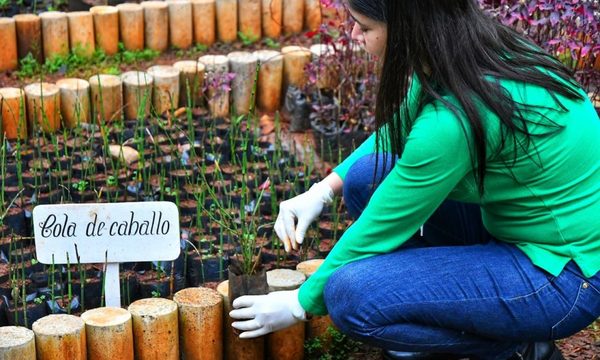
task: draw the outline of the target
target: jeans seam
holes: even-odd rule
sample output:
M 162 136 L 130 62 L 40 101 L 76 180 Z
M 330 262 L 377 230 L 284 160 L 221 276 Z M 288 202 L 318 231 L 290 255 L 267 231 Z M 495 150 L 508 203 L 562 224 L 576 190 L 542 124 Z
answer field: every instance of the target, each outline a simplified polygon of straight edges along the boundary
M 583 284 L 579 284 L 581 285 L 578 288 L 577 295 L 570 308 L 566 315 L 564 316 L 551 327 L 551 334 L 552 338 L 555 338 L 555 329 L 564 321 L 569 317 L 577 305 L 578 302 L 581 295 Z

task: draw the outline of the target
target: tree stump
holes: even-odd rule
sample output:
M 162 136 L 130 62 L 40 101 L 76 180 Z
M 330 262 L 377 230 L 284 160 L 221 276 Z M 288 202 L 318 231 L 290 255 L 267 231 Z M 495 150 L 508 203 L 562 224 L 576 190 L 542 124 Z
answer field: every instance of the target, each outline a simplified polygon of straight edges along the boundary
M 179 103 L 180 75 L 180 70 L 172 66 L 164 65 L 156 65 L 149 68 L 147 72 L 153 77 L 154 81 L 152 102 L 156 113 L 161 115 L 177 107 Z
M 40 17 L 34 14 L 18 14 L 13 17 L 16 23 L 18 55 L 19 59 L 26 57 L 30 52 L 39 63 L 43 63 L 42 31 L 41 22 Z
M 240 339 L 231 325 L 233 321 L 228 312 L 232 310 L 228 296 L 229 290 L 229 281 L 227 280 L 218 285 L 217 290 L 223 297 L 224 314 L 225 318 L 224 324 L 225 328 L 224 333 L 224 360 L 249 360 L 264 359 L 265 349 L 265 342 L 264 337 L 260 337 L 252 339 Z
M 210 114 L 214 117 L 225 117 L 229 116 L 229 92 L 225 90 L 223 85 L 227 80 L 227 76 L 229 72 L 229 61 L 227 57 L 223 55 L 204 55 L 197 60 L 205 66 L 205 81 L 207 85 L 208 97 L 208 105 Z
M 153 77 L 145 72 L 131 71 L 121 75 L 123 86 L 124 110 L 125 118 L 128 120 L 135 120 L 139 118 L 147 118 L 150 114 L 152 99 Z
M 312 54 L 312 61 L 317 63 L 319 70 L 317 74 L 317 82 L 316 84 L 319 89 L 334 89 L 339 83 L 338 74 L 333 65 L 327 58 L 335 55 L 335 50 L 331 44 L 316 44 L 309 47 Z
M 98 74 L 91 77 L 89 81 L 91 92 L 92 118 L 96 123 L 101 124 L 109 123 L 120 120 L 122 116 L 122 109 L 123 101 L 120 77 L 114 75 Z
M 115 359 L 124 360 L 134 360 L 133 341 L 132 316 L 127 310 L 119 308 L 109 308 L 105 307 L 88 310 L 81 315 L 81 319 L 85 322 L 87 344 L 88 360 L 111 360 Z
M 269 357 L 274 360 L 302 360 L 304 356 L 305 322 L 299 322 L 299 323 L 267 335 L 267 353 Z M 270 292 L 292 290 L 299 288 L 304 282 L 306 278 L 304 274 L 298 271 L 286 269 L 276 269 L 267 272 L 267 281 Z
M 262 0 L 262 28 L 263 36 L 266 37 L 276 39 L 280 37 L 281 35 L 283 23 L 283 11 L 282 0 Z
M 153 50 L 162 52 L 168 49 L 169 38 L 168 33 L 169 29 L 168 6 L 167 2 L 157 1 L 143 1 L 141 4 L 144 9 L 144 16 L 145 30 L 144 32 L 146 47 Z
M 281 102 L 282 83 L 283 71 L 283 58 L 280 52 L 273 50 L 258 50 L 253 52 L 260 62 L 260 69 L 258 77 L 257 92 L 257 105 L 262 111 L 269 112 L 274 112 L 279 110 Z
M 27 138 L 28 128 L 27 129 L 26 106 L 26 102 L 24 90 L 17 88 L 0 88 L 0 107 L 2 118 L 2 131 L 7 139 L 12 140 L 19 139 L 23 140 Z
M 0 327 L 0 359 L 5 360 L 36 360 L 36 353 L 34 332 L 24 327 L 7 326 L 3 327 Z
M 216 0 L 216 11 L 217 31 L 218 40 L 225 43 L 233 42 L 237 40 L 237 0 Z
M 79 12 L 73 12 L 67 13 L 69 28 L 69 35 L 71 52 L 84 57 L 91 57 L 95 50 L 95 42 L 94 23 L 92 14 L 89 12 L 81 11 Z
M 319 30 L 322 23 L 321 3 L 320 0 L 305 0 L 304 11 L 305 9 L 305 28 L 310 31 L 315 32 Z
M 144 49 L 144 9 L 140 4 L 134 3 L 124 3 L 116 5 L 119 12 L 119 27 L 120 37 L 126 50 L 133 51 L 140 51 Z
M 137 360 L 153 360 L 157 359 L 166 360 L 179 360 L 179 352 L 178 311 L 177 304 L 173 301 L 161 298 L 150 298 L 134 301 L 128 308 L 133 320 L 134 349 Z
M 190 0 L 167 0 L 169 17 L 169 33 L 171 46 L 178 49 L 187 49 L 192 45 L 193 37 L 193 29 L 192 6 Z
M 292 85 L 300 89 L 302 89 L 306 84 L 308 79 L 306 71 L 306 67 L 311 61 L 311 53 L 308 48 L 297 46 L 287 46 L 282 48 L 283 60 L 283 94 L 285 94 L 289 86 Z
M 0 72 L 15 70 L 18 66 L 17 36 L 15 20 L 12 18 L 0 18 L 0 44 L 2 44 L 2 51 L 0 51 Z
M 198 44 L 210 46 L 216 42 L 216 5 L 215 0 L 192 0 L 192 1 L 194 36 L 194 41 Z
M 177 303 L 179 311 L 179 329 L 181 336 L 181 342 L 180 346 L 183 358 L 187 360 L 222 359 L 223 353 L 223 297 L 216 291 L 211 289 L 199 287 L 201 288 L 190 288 L 179 291 L 174 295 L 173 300 Z
M 192 108 L 199 107 L 202 102 L 202 92 L 204 81 L 204 75 L 205 66 L 201 63 L 197 61 L 187 60 L 179 61 L 173 64 L 173 66 L 180 71 L 180 77 L 179 106 L 184 107 L 192 106 Z M 188 98 L 188 91 L 190 96 Z
M 243 34 L 247 39 L 253 42 L 258 40 L 262 37 L 261 6 L 261 0 L 239 0 L 238 5 L 239 9 L 238 10 L 239 16 L 238 20 L 239 26 L 239 32 Z
M 51 133 L 57 131 L 60 127 L 60 92 L 58 87 L 54 84 L 42 82 L 42 83 L 37 82 L 26 86 L 24 90 L 26 97 L 27 107 L 28 129 L 32 131 L 39 129 L 46 133 Z
M 283 6 L 283 31 L 285 35 L 289 35 L 301 33 L 303 29 L 304 23 L 304 10 L 305 0 L 286 0 Z
M 60 89 L 61 110 L 64 126 L 70 129 L 76 128 L 78 126 L 82 123 L 90 123 L 90 86 L 88 81 L 82 79 L 72 78 L 58 80 L 56 84 Z
M 119 18 L 118 9 L 113 6 L 107 6 L 102 5 L 98 6 L 94 6 L 89 9 L 93 16 L 94 27 L 96 36 L 96 43 L 99 48 L 104 50 L 105 54 L 112 56 L 118 52 L 119 34 Z
M 331 327 L 335 327 L 330 317 L 327 315 L 325 316 L 315 316 L 306 323 L 306 339 L 320 338 L 326 342 L 322 345 L 326 346 L 330 338 L 327 330 Z M 324 259 L 313 259 L 302 262 L 297 265 L 296 269 L 304 274 L 308 278 L 317 271 L 324 261 Z
M 257 67 L 257 59 L 255 55 L 249 52 L 232 52 L 228 54 L 231 71 L 236 74 L 232 81 L 232 90 L 231 95 L 233 106 L 235 113 L 239 115 L 244 114 L 248 114 L 252 105 L 252 92 L 254 84 Z
M 41 19 L 43 44 L 43 53 L 45 59 L 51 59 L 55 57 L 66 57 L 69 53 L 69 40 L 67 15 L 62 12 L 49 11 L 51 12 L 44 12 L 39 15 Z
M 32 328 L 35 334 L 36 350 L 38 360 L 62 360 L 66 359 L 73 360 L 86 360 L 87 349 L 86 348 L 86 335 L 84 323 L 82 319 L 72 315 L 60 314 L 58 315 L 49 315 L 34 322 Z

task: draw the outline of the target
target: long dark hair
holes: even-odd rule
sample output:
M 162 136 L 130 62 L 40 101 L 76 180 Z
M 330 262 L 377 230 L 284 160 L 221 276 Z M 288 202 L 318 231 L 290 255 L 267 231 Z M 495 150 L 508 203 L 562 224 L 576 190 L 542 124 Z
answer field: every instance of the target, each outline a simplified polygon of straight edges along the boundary
M 472 134 L 468 140 L 474 150 L 471 154 L 471 162 L 480 193 L 483 196 L 486 165 L 486 143 L 485 130 L 477 104 L 481 102 L 498 116 L 503 125 L 501 144 L 511 143 L 516 146 L 526 146 L 515 138 L 516 133 L 523 133 L 527 145 L 533 135 L 528 131 L 527 124 L 521 114 L 528 111 L 537 111 L 514 101 L 498 82 L 485 80 L 485 76 L 497 79 L 507 79 L 536 85 L 547 89 L 562 110 L 566 110 L 558 100 L 555 94 L 559 94 L 571 99 L 583 99 L 571 71 L 528 39 L 486 15 L 479 7 L 476 0 L 347 0 L 348 6 L 355 11 L 370 18 L 387 24 L 387 41 L 376 105 L 376 126 L 378 130 L 384 126 L 388 126 L 389 150 L 379 134 L 376 141 L 377 151 L 392 153 L 392 163 L 402 152 L 406 136 L 412 127 L 416 117 L 407 110 L 398 115 L 401 105 L 407 95 L 411 76 L 416 76 L 422 85 L 419 107 L 430 101 L 438 100 L 453 111 L 457 118 L 466 118 Z M 461 110 L 442 98 L 441 91 L 448 92 L 458 100 Z M 547 74 L 554 73 L 559 79 Z

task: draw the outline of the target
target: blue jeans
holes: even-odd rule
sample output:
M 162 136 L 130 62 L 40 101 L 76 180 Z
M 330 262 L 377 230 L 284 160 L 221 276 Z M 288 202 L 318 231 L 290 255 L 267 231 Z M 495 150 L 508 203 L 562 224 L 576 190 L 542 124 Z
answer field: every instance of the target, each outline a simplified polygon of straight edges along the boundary
M 368 344 L 392 350 L 454 353 L 481 359 L 506 359 L 527 342 L 544 341 L 566 337 L 582 329 L 600 316 L 600 273 L 591 278 L 585 278 L 574 262 L 570 262 L 557 278 L 537 267 L 516 246 L 498 241 L 489 235 L 482 226 L 480 212 L 477 206 L 447 200 L 425 224 L 423 238 L 415 237 L 408 246 L 402 246 L 395 252 L 350 263 L 339 269 L 331 277 L 326 286 L 324 296 L 331 318 L 341 331 Z M 366 205 L 374 188 L 372 178 L 374 162 L 370 155 L 361 159 L 349 170 L 344 183 L 344 198 L 351 216 L 360 214 Z

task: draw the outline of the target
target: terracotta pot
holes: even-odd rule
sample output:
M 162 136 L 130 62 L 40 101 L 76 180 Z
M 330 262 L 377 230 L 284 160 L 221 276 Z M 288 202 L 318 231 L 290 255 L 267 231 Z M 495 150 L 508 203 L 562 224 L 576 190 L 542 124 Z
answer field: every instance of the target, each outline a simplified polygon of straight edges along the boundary
M 239 32 L 252 41 L 256 41 L 260 39 L 262 35 L 261 8 L 262 0 L 239 0 L 238 5 L 238 12 Z
M 192 45 L 193 35 L 192 6 L 190 0 L 167 0 L 169 17 L 169 27 L 170 45 L 175 48 L 180 49 L 187 49 Z
M 2 117 L 2 131 L 8 140 L 13 140 L 18 138 L 22 140 L 27 138 L 26 102 L 25 98 L 25 94 L 23 90 L 16 88 L 0 88 L 0 109 Z
M 192 0 L 192 6 L 194 34 L 194 41 L 199 44 L 210 46 L 216 41 L 216 7 L 215 0 Z
M 304 8 L 305 12 L 304 18 L 305 20 L 305 26 L 307 30 L 315 32 L 319 30 L 322 22 L 321 7 L 321 0 L 305 0 Z
M 94 27 L 96 36 L 96 45 L 108 55 L 113 55 L 118 52 L 119 32 L 119 18 L 118 9 L 113 6 L 107 6 L 102 5 L 91 7 L 89 11 L 93 16 Z
M 87 352 L 86 345 L 86 335 L 84 323 L 81 318 L 71 315 L 59 314 L 61 315 L 49 315 L 35 322 L 32 327 L 36 340 L 36 351 L 38 360 L 61 360 L 65 359 L 65 354 L 68 354 L 68 358 L 74 360 L 85 360 Z
M 133 322 L 134 348 L 136 359 L 141 360 L 161 359 L 168 360 L 179 360 L 179 350 L 178 311 L 177 304 L 171 300 L 160 298 L 150 298 L 136 301 L 129 306 L 128 309 L 132 316 Z
M 92 115 L 92 119 L 99 124 L 104 124 L 120 120 L 122 116 L 123 97 L 122 96 L 121 81 L 119 77 L 114 75 L 98 74 L 91 77 L 89 81 L 91 92 Z
M 43 62 L 42 31 L 40 17 L 34 14 L 20 14 L 14 16 L 16 24 L 17 39 L 18 55 L 19 59 L 24 58 L 30 52 L 39 63 Z
M 297 34 L 301 32 L 303 28 L 304 24 L 304 10 L 305 0 L 286 0 L 283 5 L 283 31 L 285 35 Z
M 15 20 L 12 18 L 0 18 L 0 42 L 2 45 L 2 51 L 0 51 L 0 72 L 17 69 L 18 63 L 17 38 Z
M 258 50 L 254 52 L 261 64 L 258 78 L 257 91 L 257 105 L 262 111 L 269 112 L 274 112 L 280 109 L 282 87 L 283 69 L 283 58 L 280 52 L 272 50 Z
M 57 12 L 52 11 L 41 13 L 40 15 L 42 27 L 43 47 L 44 59 L 51 59 L 56 56 L 65 57 L 69 54 L 69 40 L 67 15 L 62 12 Z
M 132 51 L 139 51 L 144 49 L 144 9 L 140 4 L 134 3 L 123 3 L 116 6 L 119 12 L 119 30 L 120 38 L 125 48 L 126 49 Z
M 255 55 L 249 52 L 233 52 L 228 54 L 231 71 L 236 74 L 232 81 L 232 90 L 231 95 L 233 108 L 236 114 L 248 114 L 252 104 L 252 92 L 256 76 L 257 64 L 258 60 Z
M 40 129 L 44 132 L 49 133 L 57 131 L 60 127 L 60 92 L 57 85 L 48 83 L 34 83 L 26 86 L 24 89 L 27 101 L 28 128 L 31 132 L 36 129 Z
M 8 326 L 0 327 L 0 359 L 7 360 L 36 360 L 36 353 L 34 332 L 23 327 Z
M 148 74 L 152 76 L 154 80 L 152 101 L 156 114 L 163 114 L 177 107 L 179 103 L 180 75 L 180 70 L 172 66 L 164 65 L 155 65 L 147 69 Z
M 204 74 L 205 67 L 203 64 L 197 61 L 179 61 L 173 64 L 173 67 L 180 70 L 180 77 L 179 106 L 185 107 L 190 106 L 193 108 L 199 106 L 202 102 L 202 90 L 204 82 L 205 72 Z M 188 98 L 188 91 L 190 96 Z
M 92 13 L 81 11 L 83 12 L 72 12 L 68 13 L 69 35 L 71 52 L 84 57 L 91 57 L 95 50 L 95 44 L 94 23 Z
M 300 89 L 302 89 L 306 84 L 308 79 L 306 71 L 306 66 L 311 62 L 311 54 L 310 49 L 298 46 L 287 46 L 282 48 L 283 60 L 283 94 L 285 94 L 288 86 L 292 85 Z
M 217 30 L 217 34 L 219 41 L 226 43 L 237 41 L 237 0 L 216 0 L 216 12 Z
M 191 360 L 218 359 L 222 359 L 223 351 L 223 297 L 216 291 L 211 289 L 199 287 L 201 288 L 190 288 L 179 291 L 174 295 L 173 300 L 178 304 L 179 318 L 179 329 L 181 336 L 181 343 L 180 345 L 183 358 Z
M 146 47 L 150 49 L 162 52 L 168 49 L 169 38 L 168 17 L 168 5 L 166 2 L 156 1 L 143 1 L 141 4 L 144 9 L 144 14 L 145 32 L 144 32 Z
M 110 360 L 114 359 L 125 360 L 134 360 L 133 341 L 132 316 L 128 311 L 120 308 L 97 308 L 85 312 L 81 315 L 81 319 L 85 322 L 86 336 L 87 342 L 88 360 Z
M 227 314 L 232 310 L 229 294 L 229 281 L 227 280 L 218 285 L 217 290 L 223 297 L 224 314 L 225 318 L 224 325 L 224 358 L 227 360 L 249 360 L 264 359 L 265 355 L 265 342 L 264 337 L 260 337 L 252 339 L 240 339 L 231 325 L 233 321 L 231 317 Z
M 140 117 L 145 118 L 149 116 L 152 103 L 152 99 L 153 77 L 147 73 L 136 71 L 130 71 L 121 75 L 123 86 L 124 116 L 126 120 L 135 120 Z
M 81 123 L 90 123 L 90 86 L 88 81 L 81 79 L 70 78 L 72 79 L 62 79 L 57 81 L 56 85 L 60 88 L 61 112 L 65 127 L 72 129 L 76 127 Z
M 262 26 L 263 36 L 276 39 L 280 37 L 281 35 L 283 23 L 283 9 L 282 0 L 262 0 Z

